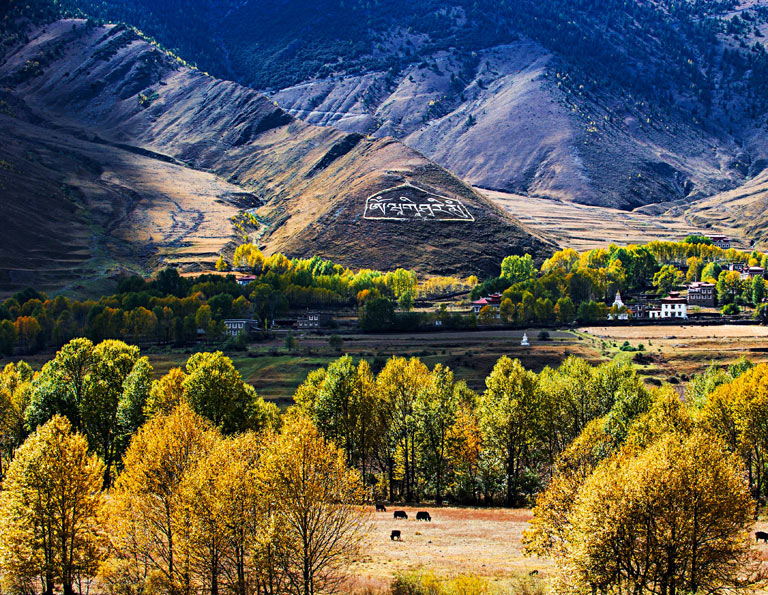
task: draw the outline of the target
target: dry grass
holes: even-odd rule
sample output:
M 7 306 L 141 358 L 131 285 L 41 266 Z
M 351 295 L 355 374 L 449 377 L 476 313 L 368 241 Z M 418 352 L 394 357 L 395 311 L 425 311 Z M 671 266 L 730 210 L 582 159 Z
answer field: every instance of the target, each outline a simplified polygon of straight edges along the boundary
M 418 507 L 387 506 L 387 513 L 376 513 L 373 517 L 373 526 L 369 540 L 364 549 L 364 557 L 350 569 L 347 591 L 358 593 L 387 593 L 389 584 L 396 573 L 427 572 L 440 579 L 454 578 L 460 575 L 472 575 L 488 581 L 491 592 L 519 593 L 531 571 L 538 570 L 536 578 L 546 580 L 554 570 L 554 562 L 548 559 L 524 557 L 521 548 L 521 537 L 532 515 L 530 509 L 437 508 L 426 506 Z M 415 521 L 417 510 L 428 510 L 432 516 L 432 523 Z M 768 545 L 761 543 L 756 546 L 758 558 L 768 561 Z M 394 510 L 405 510 L 409 517 L 407 521 L 394 521 L 392 514 Z M 401 529 L 403 542 L 390 541 L 391 529 Z M 753 529 L 768 531 L 768 519 L 762 516 Z
M 463 574 L 472 574 L 489 580 L 492 585 L 501 588 L 510 587 L 519 577 L 537 569 L 543 578 L 552 567 L 551 561 L 523 556 L 521 548 L 521 535 L 531 517 L 531 511 L 526 509 L 437 508 L 426 506 L 419 508 L 389 506 L 387 513 L 377 513 L 373 519 L 373 528 L 363 559 L 351 569 L 355 590 L 367 587 L 378 588 L 387 585 L 395 573 L 425 569 L 440 577 L 453 577 Z M 428 510 L 433 518 L 432 523 L 415 521 L 417 510 Z M 406 510 L 409 517 L 406 521 L 393 519 L 392 511 Z M 403 541 L 390 541 L 391 529 L 401 529 Z
M 744 356 L 756 363 L 768 362 L 768 327 L 752 325 L 693 326 L 689 325 L 669 326 L 658 326 L 649 325 L 625 327 L 589 327 L 578 330 L 582 335 L 604 359 L 617 359 L 636 362 L 642 375 L 662 381 L 685 381 L 687 376 L 702 372 L 712 363 L 727 365 Z M 618 348 L 625 340 L 635 347 L 642 343 L 646 350 L 641 354 L 619 352 Z
M 728 234 L 738 239 L 739 233 L 732 225 L 715 220 L 692 219 L 688 214 L 672 209 L 660 213 L 643 210 L 627 211 L 606 207 L 585 205 L 542 198 L 525 196 L 482 189 L 478 190 L 533 231 L 552 239 L 562 247 L 572 248 L 580 251 L 606 246 L 613 242 L 618 244 L 643 243 L 654 240 L 680 241 L 692 232 L 703 229 L 705 225 L 711 225 L 708 231 Z M 695 211 L 697 207 L 692 207 L 690 211 Z

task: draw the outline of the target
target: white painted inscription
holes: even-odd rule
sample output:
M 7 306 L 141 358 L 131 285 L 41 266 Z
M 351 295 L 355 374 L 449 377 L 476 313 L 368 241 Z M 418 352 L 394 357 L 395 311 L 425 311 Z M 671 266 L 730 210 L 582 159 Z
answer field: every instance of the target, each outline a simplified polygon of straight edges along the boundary
M 364 215 L 364 219 L 377 220 L 404 221 L 408 220 L 435 221 L 464 221 L 471 222 L 475 219 L 464 204 L 458 199 L 438 195 L 409 184 L 405 184 L 376 193 L 367 199 Z

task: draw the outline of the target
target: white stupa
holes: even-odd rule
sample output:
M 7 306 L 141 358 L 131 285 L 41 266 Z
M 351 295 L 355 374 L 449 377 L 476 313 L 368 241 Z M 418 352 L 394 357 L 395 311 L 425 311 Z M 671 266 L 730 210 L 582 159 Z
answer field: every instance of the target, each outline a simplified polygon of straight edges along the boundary
M 617 314 L 616 319 L 621 320 L 628 320 L 629 318 L 625 304 L 624 304 L 619 291 L 617 291 L 615 299 L 613 306 L 617 308 L 621 312 Z M 608 318 L 609 320 L 613 319 L 613 315 L 609 315 Z
M 526 334 L 525 331 L 521 341 L 521 346 L 530 346 L 527 336 L 527 332 Z

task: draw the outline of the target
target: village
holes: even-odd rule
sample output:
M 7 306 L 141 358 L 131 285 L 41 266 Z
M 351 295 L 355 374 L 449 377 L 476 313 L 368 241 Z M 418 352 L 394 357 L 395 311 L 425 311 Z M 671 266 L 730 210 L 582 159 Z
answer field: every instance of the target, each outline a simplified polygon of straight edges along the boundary
M 605 302 L 597 319 L 577 322 L 635 323 L 640 324 L 669 323 L 676 321 L 713 324 L 724 323 L 754 323 L 754 310 L 737 308 L 723 311 L 724 304 L 718 302 L 717 284 L 711 281 L 695 280 L 677 285 L 665 292 L 617 290 L 612 302 Z M 506 326 L 517 327 L 531 326 L 517 321 L 505 320 L 502 305 L 504 297 L 502 292 L 492 292 L 475 299 L 467 299 L 471 292 L 467 290 L 442 301 L 418 300 L 413 304 L 414 310 L 429 322 L 419 325 L 419 330 L 428 331 L 448 330 L 444 323 L 445 313 L 450 312 L 469 321 L 463 328 L 469 329 Z M 326 331 L 332 333 L 340 329 L 346 332 L 353 332 L 360 327 L 359 314 L 354 308 L 337 307 L 324 309 L 308 308 L 303 311 L 287 313 L 268 322 L 266 330 Z M 723 263 L 722 272 L 735 273 L 741 282 L 748 283 L 757 278 L 767 279 L 765 267 L 741 261 Z M 247 318 L 231 318 L 223 321 L 231 338 L 242 333 L 252 336 L 265 330 L 263 321 Z M 711 234 L 708 238 L 713 246 L 725 251 L 731 250 L 731 240 L 728 236 Z M 237 274 L 237 284 L 244 287 L 257 280 L 257 276 L 250 274 Z M 555 327 L 571 325 L 554 320 L 536 320 L 536 326 Z M 685 270 L 686 262 L 673 262 L 668 265 Z

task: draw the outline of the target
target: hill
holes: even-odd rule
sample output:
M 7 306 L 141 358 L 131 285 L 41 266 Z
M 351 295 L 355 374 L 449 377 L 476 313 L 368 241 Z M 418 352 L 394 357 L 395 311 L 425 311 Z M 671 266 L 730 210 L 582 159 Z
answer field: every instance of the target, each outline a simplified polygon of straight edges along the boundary
M 7 44 L 0 65 L 0 137 L 0 185 L 13 222 L 0 239 L 3 261 L 0 285 L 28 284 L 33 277 L 37 286 L 80 277 L 79 285 L 125 268 L 147 272 L 168 261 L 190 268 L 205 268 L 235 240 L 256 239 L 267 251 L 299 256 L 320 255 L 353 267 L 410 267 L 422 273 L 461 274 L 493 272 L 505 254 L 527 252 L 541 255 L 549 244 L 534 236 L 453 175 L 392 138 L 377 140 L 302 123 L 256 92 L 235 83 L 219 80 L 192 68 L 124 26 L 100 26 L 86 20 L 62 20 L 29 29 Z M 412 203 L 404 217 L 392 217 L 392 209 L 403 212 L 398 203 Z M 390 201 L 379 212 L 372 205 L 383 197 Z M 395 188 L 395 195 L 379 194 Z

